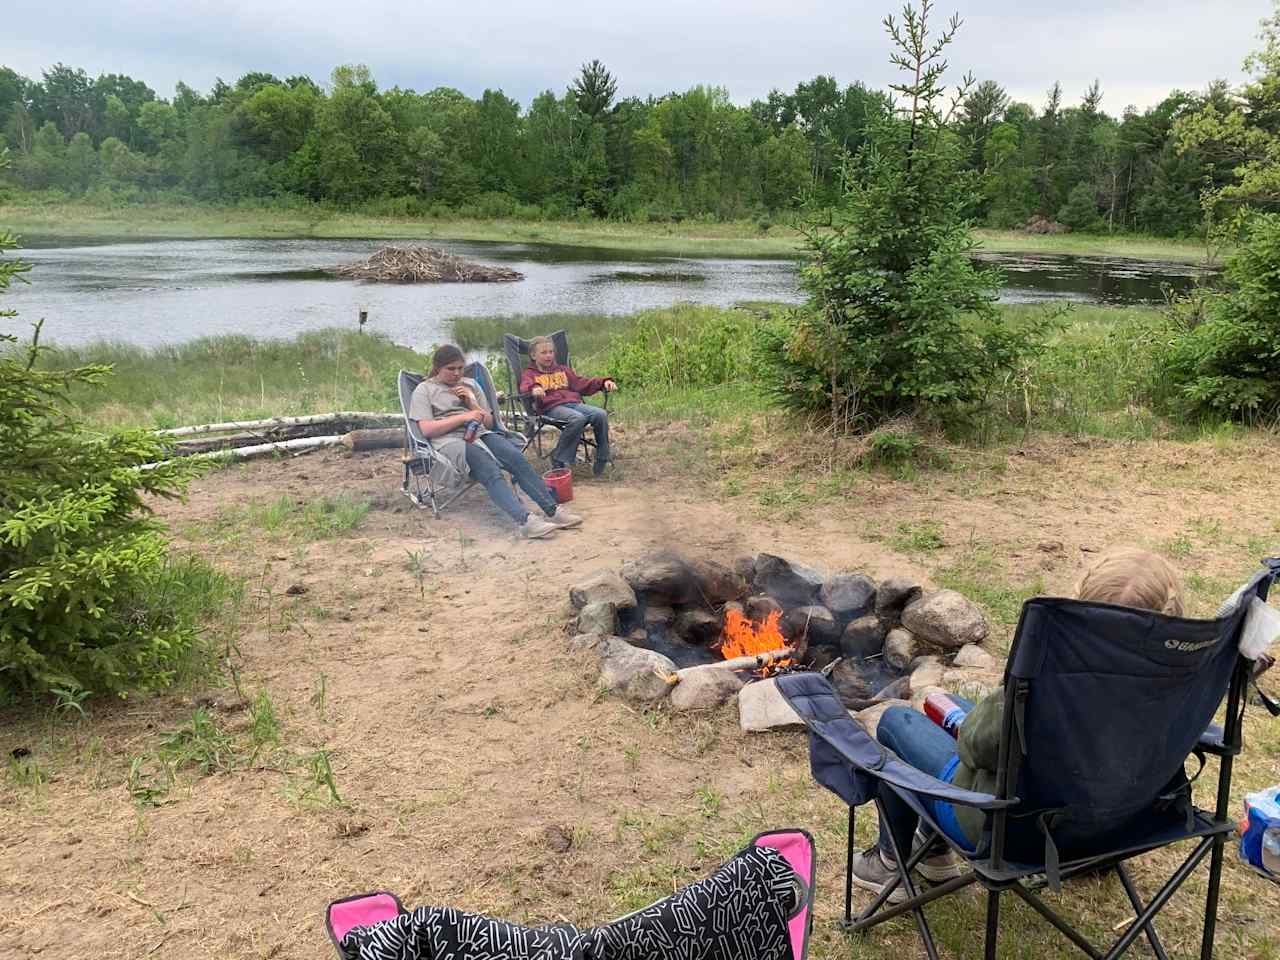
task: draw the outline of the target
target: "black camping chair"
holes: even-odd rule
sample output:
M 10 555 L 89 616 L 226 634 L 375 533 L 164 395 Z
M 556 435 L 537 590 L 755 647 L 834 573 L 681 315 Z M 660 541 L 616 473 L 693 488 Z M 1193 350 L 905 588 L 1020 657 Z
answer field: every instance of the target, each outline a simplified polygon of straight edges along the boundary
M 405 424 L 407 442 L 403 456 L 402 492 L 417 506 L 431 508 L 434 517 L 438 519 L 441 512 L 475 485 L 476 481 L 469 479 L 463 482 L 448 459 L 441 457 L 430 439 L 423 435 L 417 421 L 409 416 L 410 403 L 414 390 L 426 378 L 422 375 L 401 370 L 398 375 L 398 388 Z M 503 423 L 496 390 L 490 373 L 482 363 L 475 361 L 464 367 L 464 376 L 473 380 L 479 385 L 494 416 L 494 430 L 524 448 L 528 442 L 523 435 L 507 430 Z
M 1023 900 L 1089 957 L 1113 960 L 1144 934 L 1159 960 L 1168 960 L 1152 920 L 1207 855 L 1210 863 L 1201 947 L 1202 960 L 1212 956 L 1224 843 L 1235 826 L 1228 813 L 1233 757 L 1241 751 L 1241 720 L 1253 664 L 1239 655 L 1237 645 L 1247 606 L 1254 596 L 1264 599 L 1280 568 L 1280 559 L 1274 559 L 1239 592 L 1216 620 L 1191 620 L 1111 605 L 1056 598 L 1036 598 L 1024 604 L 1004 677 L 1004 707 L 996 790 L 992 795 L 963 790 L 919 771 L 884 748 L 849 716 L 825 678 L 815 673 L 779 677 L 778 688 L 807 724 L 814 779 L 849 803 L 844 925 L 858 933 L 893 918 L 913 912 L 928 957 L 939 957 L 922 907 L 976 882 L 987 888 L 985 959 L 996 957 L 1001 894 L 1008 892 Z M 943 838 L 972 868 L 961 876 L 922 891 L 911 879 L 911 871 L 929 852 L 929 842 L 911 853 L 911 837 L 892 838 L 899 874 L 857 918 L 851 914 L 855 806 L 874 800 L 883 818 L 882 791 L 892 791 L 920 815 L 922 832 Z M 1102 953 L 1028 887 L 1027 879 L 1043 873 L 1051 888 L 1077 874 L 1113 869 L 1135 913 L 1135 921 Z M 1194 848 L 1149 902 L 1143 903 L 1123 863 L 1130 858 L 1181 841 L 1194 841 Z M 985 813 L 984 835 L 975 852 L 966 852 L 940 829 L 930 799 L 978 809 Z M 1193 807 L 1183 764 L 1189 756 L 1219 758 L 1217 802 L 1212 813 Z M 908 892 L 906 902 L 880 909 L 899 884 Z M 1226 711 L 1222 726 L 1211 723 L 1225 695 Z
M 512 413 L 523 415 L 527 439 L 525 445 L 533 444 L 538 457 L 544 459 L 542 433 L 548 426 L 559 431 L 566 426 L 566 420 L 537 413 L 535 400 L 532 395 L 519 393 L 519 384 L 522 373 L 528 364 L 530 341 L 512 334 L 505 334 L 503 338 L 504 351 L 508 367 L 508 398 L 512 406 Z M 557 363 L 570 364 L 567 334 L 563 329 L 547 335 L 552 340 Z M 581 442 L 583 460 L 593 462 L 596 441 L 584 431 Z M 603 392 L 603 409 L 608 410 L 609 393 Z

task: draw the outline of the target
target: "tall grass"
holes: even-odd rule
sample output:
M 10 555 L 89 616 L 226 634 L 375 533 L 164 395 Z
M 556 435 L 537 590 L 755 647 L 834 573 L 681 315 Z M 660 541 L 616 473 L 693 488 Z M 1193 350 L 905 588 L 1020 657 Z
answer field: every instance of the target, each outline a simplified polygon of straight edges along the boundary
M 427 359 L 378 335 L 332 329 L 304 333 L 291 340 L 273 340 L 234 335 L 205 338 L 173 346 L 145 348 L 118 343 L 101 342 L 78 347 L 56 347 L 43 358 L 46 366 L 61 368 L 90 363 L 111 364 L 112 372 L 102 387 L 77 391 L 71 396 L 89 425 L 108 428 L 135 426 L 164 428 L 187 424 L 344 410 L 397 410 L 396 375 L 399 368 L 422 369 Z

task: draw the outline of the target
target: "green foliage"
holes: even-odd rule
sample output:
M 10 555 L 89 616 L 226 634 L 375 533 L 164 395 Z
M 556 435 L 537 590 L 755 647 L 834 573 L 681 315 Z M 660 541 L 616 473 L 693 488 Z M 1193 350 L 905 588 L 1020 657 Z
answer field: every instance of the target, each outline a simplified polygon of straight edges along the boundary
M 99 384 L 109 371 L 96 364 L 55 371 L 40 369 L 39 323 L 29 345 L 20 348 L 13 336 L 0 336 L 0 496 L 0 688 L 42 694 L 55 689 L 78 704 L 80 690 L 123 695 L 128 689 L 155 689 L 171 681 L 196 643 L 197 625 L 181 592 L 184 571 L 168 561 L 167 544 L 145 501 L 148 497 L 176 497 L 198 468 L 189 463 L 171 463 L 144 470 L 141 465 L 163 460 L 170 448 L 164 441 L 144 432 L 123 432 L 103 438 L 89 435 L 66 413 L 69 390 Z M 0 261 L 0 290 L 22 269 L 12 261 Z M 0 243 L 14 245 L 7 235 Z
M 1092 185 L 1085 183 L 1079 183 L 1070 191 L 1066 204 L 1057 212 L 1056 219 L 1076 232 L 1096 232 L 1102 227 L 1103 222 L 1097 208 Z
M 673 307 L 642 312 L 635 316 L 627 331 L 615 338 L 610 347 L 605 368 L 623 387 L 640 389 L 656 387 L 681 388 L 721 385 L 743 378 L 747 374 L 755 317 L 745 310 L 679 304 Z
M 846 188 L 833 214 L 833 229 L 815 226 L 806 234 L 811 257 L 800 273 L 810 296 L 808 308 L 790 315 L 791 330 L 780 345 L 782 326 L 775 326 L 762 338 L 781 350 L 760 357 L 774 368 L 766 378 L 772 390 L 793 407 L 825 410 L 837 426 L 879 421 L 905 411 L 971 405 L 985 398 L 998 379 L 1035 349 L 1044 331 L 1033 324 L 1013 328 L 1002 323 L 995 304 L 999 273 L 976 266 L 969 255 L 975 246 L 966 212 L 979 201 L 974 177 L 964 169 L 964 147 L 949 131 L 942 111 L 942 53 L 959 25 L 955 19 L 937 40 L 929 38 L 930 1 L 924 0 L 918 12 L 908 4 L 901 25 L 889 17 L 885 22 L 896 49 L 890 58 L 910 79 L 893 87 L 907 102 L 900 117 L 884 118 L 869 126 L 869 140 L 846 169 Z
M 1186 401 L 1196 410 L 1252 421 L 1280 417 L 1280 214 L 1267 213 L 1252 216 L 1244 227 L 1241 245 L 1226 263 L 1225 278 L 1228 289 L 1205 300 L 1205 319 L 1180 340 L 1172 358 L 1172 375 Z

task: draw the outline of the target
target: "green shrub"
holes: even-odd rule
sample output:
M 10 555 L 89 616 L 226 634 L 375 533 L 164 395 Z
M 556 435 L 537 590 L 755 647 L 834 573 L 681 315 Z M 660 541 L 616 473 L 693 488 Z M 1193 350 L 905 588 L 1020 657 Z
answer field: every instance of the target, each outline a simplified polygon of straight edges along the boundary
M 670 387 L 675 388 L 714 386 L 743 378 L 747 373 L 751 351 L 750 345 L 756 323 L 755 317 L 746 310 L 679 304 L 674 307 L 644 311 L 636 316 L 628 329 L 616 337 L 610 345 L 605 369 L 626 388 Z
M 892 86 L 911 110 L 878 117 L 867 125 L 867 141 L 845 169 L 843 194 L 831 212 L 831 223 L 813 222 L 805 232 L 810 258 L 801 270 L 801 282 L 810 295 L 807 309 L 790 315 L 790 334 L 780 343 L 778 326 L 762 360 L 776 369 L 766 375 L 771 391 L 789 406 L 827 414 L 838 428 L 878 423 L 901 413 L 967 407 L 986 399 L 1003 377 L 1037 348 L 1045 331 L 1033 324 L 1009 328 L 996 308 L 999 271 L 978 267 L 970 255 L 976 245 L 966 213 L 980 200 L 974 173 L 966 169 L 967 147 L 954 136 L 943 115 L 942 50 L 951 42 L 958 20 L 938 36 L 930 37 L 927 2 L 918 11 L 907 3 L 901 23 L 889 17 L 885 21 L 896 50 L 891 58 L 908 76 Z
M 1226 292 L 1208 297 L 1204 306 L 1204 319 L 1179 341 L 1172 359 L 1171 371 L 1183 399 L 1196 410 L 1248 420 L 1273 419 L 1280 415 L 1280 214 L 1256 214 L 1245 223 L 1242 243 L 1225 265 Z
M 1056 215 L 1057 220 L 1078 232 L 1097 232 L 1102 228 L 1103 222 L 1098 210 L 1092 185 L 1088 183 L 1079 183 L 1070 192 L 1066 202 Z
M 197 622 L 183 588 L 188 570 L 168 563 L 167 543 L 143 498 L 177 496 L 198 468 L 186 461 L 140 470 L 141 465 L 164 459 L 171 447 L 151 434 L 136 430 L 102 437 L 89 436 L 66 412 L 70 387 L 98 383 L 110 369 L 99 364 L 51 372 L 36 365 L 41 352 L 38 323 L 31 344 L 19 350 L 14 336 L 0 336 L 0 687 L 8 692 L 89 691 L 122 695 L 131 689 L 153 689 L 169 683 L 186 661 L 196 639 Z M 0 291 L 15 272 L 15 262 L 0 260 Z M 15 246 L 11 237 L 1 236 L 0 248 Z

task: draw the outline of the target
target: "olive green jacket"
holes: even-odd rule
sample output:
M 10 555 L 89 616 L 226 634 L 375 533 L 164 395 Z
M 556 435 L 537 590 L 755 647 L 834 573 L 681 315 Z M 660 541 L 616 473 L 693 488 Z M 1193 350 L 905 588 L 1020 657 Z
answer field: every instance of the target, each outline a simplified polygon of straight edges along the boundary
M 1000 741 L 1003 722 L 1004 690 L 999 688 L 980 702 L 966 717 L 962 723 L 957 737 L 958 743 L 959 763 L 951 779 L 956 786 L 975 791 L 992 794 L 996 793 Z M 954 810 L 957 820 L 970 843 L 976 847 L 983 836 L 984 812 L 973 808 L 955 805 Z

